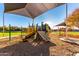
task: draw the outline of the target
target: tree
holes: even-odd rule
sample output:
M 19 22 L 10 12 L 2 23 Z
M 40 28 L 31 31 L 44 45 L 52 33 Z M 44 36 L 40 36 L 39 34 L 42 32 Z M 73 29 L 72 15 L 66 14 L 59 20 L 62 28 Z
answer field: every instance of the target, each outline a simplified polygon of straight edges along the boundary
M 76 9 L 66 20 L 65 22 L 67 26 L 71 27 L 75 26 L 79 27 L 79 9 Z
M 41 30 L 45 29 L 44 28 L 43 22 L 41 22 Z
M 66 28 L 66 39 L 67 37 L 67 33 L 69 28 L 73 28 L 74 26 L 79 27 L 79 9 L 77 9 L 73 12 L 72 13 L 69 17 L 68 16 L 65 22 L 67 27 Z
M 45 26 L 45 30 L 46 32 L 50 32 L 51 30 L 50 26 L 46 23 Z

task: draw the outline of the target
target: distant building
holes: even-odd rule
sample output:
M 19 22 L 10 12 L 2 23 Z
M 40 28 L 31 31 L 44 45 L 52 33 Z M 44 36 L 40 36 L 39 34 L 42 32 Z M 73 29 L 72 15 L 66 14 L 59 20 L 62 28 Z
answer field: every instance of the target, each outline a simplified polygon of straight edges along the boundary
M 66 29 L 66 25 L 65 22 L 63 22 L 53 27 L 53 30 L 61 30 L 59 29 L 65 30 Z
M 55 28 L 52 29 L 57 30 L 59 29 L 60 31 L 64 30 L 65 31 L 66 30 L 66 26 L 65 22 L 63 22 L 59 24 L 53 27 Z M 73 28 L 69 28 L 70 31 L 79 31 L 79 28 L 75 26 L 71 27 Z

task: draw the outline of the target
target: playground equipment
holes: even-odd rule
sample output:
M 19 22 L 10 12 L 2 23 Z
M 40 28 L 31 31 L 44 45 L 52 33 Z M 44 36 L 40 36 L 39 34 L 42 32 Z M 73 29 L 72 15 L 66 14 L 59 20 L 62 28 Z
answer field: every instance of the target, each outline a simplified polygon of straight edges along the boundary
M 31 17 L 33 20 L 33 26 L 34 24 L 34 18 L 38 16 L 39 15 L 40 15 L 45 12 L 49 10 L 57 7 L 64 4 L 65 3 L 4 3 L 4 7 L 5 7 L 4 13 L 9 13 L 21 15 L 27 17 Z M 33 35 L 38 31 L 35 27 L 34 25 L 33 27 L 29 27 L 28 30 L 28 34 L 26 36 L 27 38 Z M 45 27 L 45 31 L 47 31 L 48 33 L 49 29 L 47 25 L 46 24 Z M 3 26 L 3 33 L 4 31 L 4 24 Z M 4 17 L 3 18 L 4 21 L 2 22 L 5 22 Z M 37 12 L 36 13 L 36 11 L 37 11 Z M 3 13 L 3 15 L 4 15 L 4 14 Z

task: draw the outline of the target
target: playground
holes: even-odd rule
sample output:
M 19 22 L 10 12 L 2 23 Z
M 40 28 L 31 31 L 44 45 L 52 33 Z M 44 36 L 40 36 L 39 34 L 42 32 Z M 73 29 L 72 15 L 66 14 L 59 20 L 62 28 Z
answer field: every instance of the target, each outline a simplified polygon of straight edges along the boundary
M 79 6 L 78 2 L 77 4 L 72 3 L 74 4 L 66 3 L 50 3 L 52 4 L 48 3 L 5 3 L 0 5 L 4 6 L 3 7 L 2 12 L 2 17 L 0 16 L 1 17 L 0 30 L 0 56 L 75 56 L 78 52 L 79 54 Z M 71 7 L 72 6 L 74 7 Z

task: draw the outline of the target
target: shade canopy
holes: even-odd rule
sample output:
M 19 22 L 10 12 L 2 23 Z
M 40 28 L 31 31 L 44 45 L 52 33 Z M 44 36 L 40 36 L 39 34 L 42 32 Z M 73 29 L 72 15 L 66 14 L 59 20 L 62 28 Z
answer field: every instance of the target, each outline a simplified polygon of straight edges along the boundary
M 16 14 L 28 17 L 34 18 L 38 16 L 39 15 L 40 15 L 45 12 L 49 10 L 57 7 L 65 3 L 4 3 L 5 10 L 4 11 L 5 13 L 9 13 Z
M 57 25 L 55 26 L 66 26 L 65 22 L 63 22 Z

